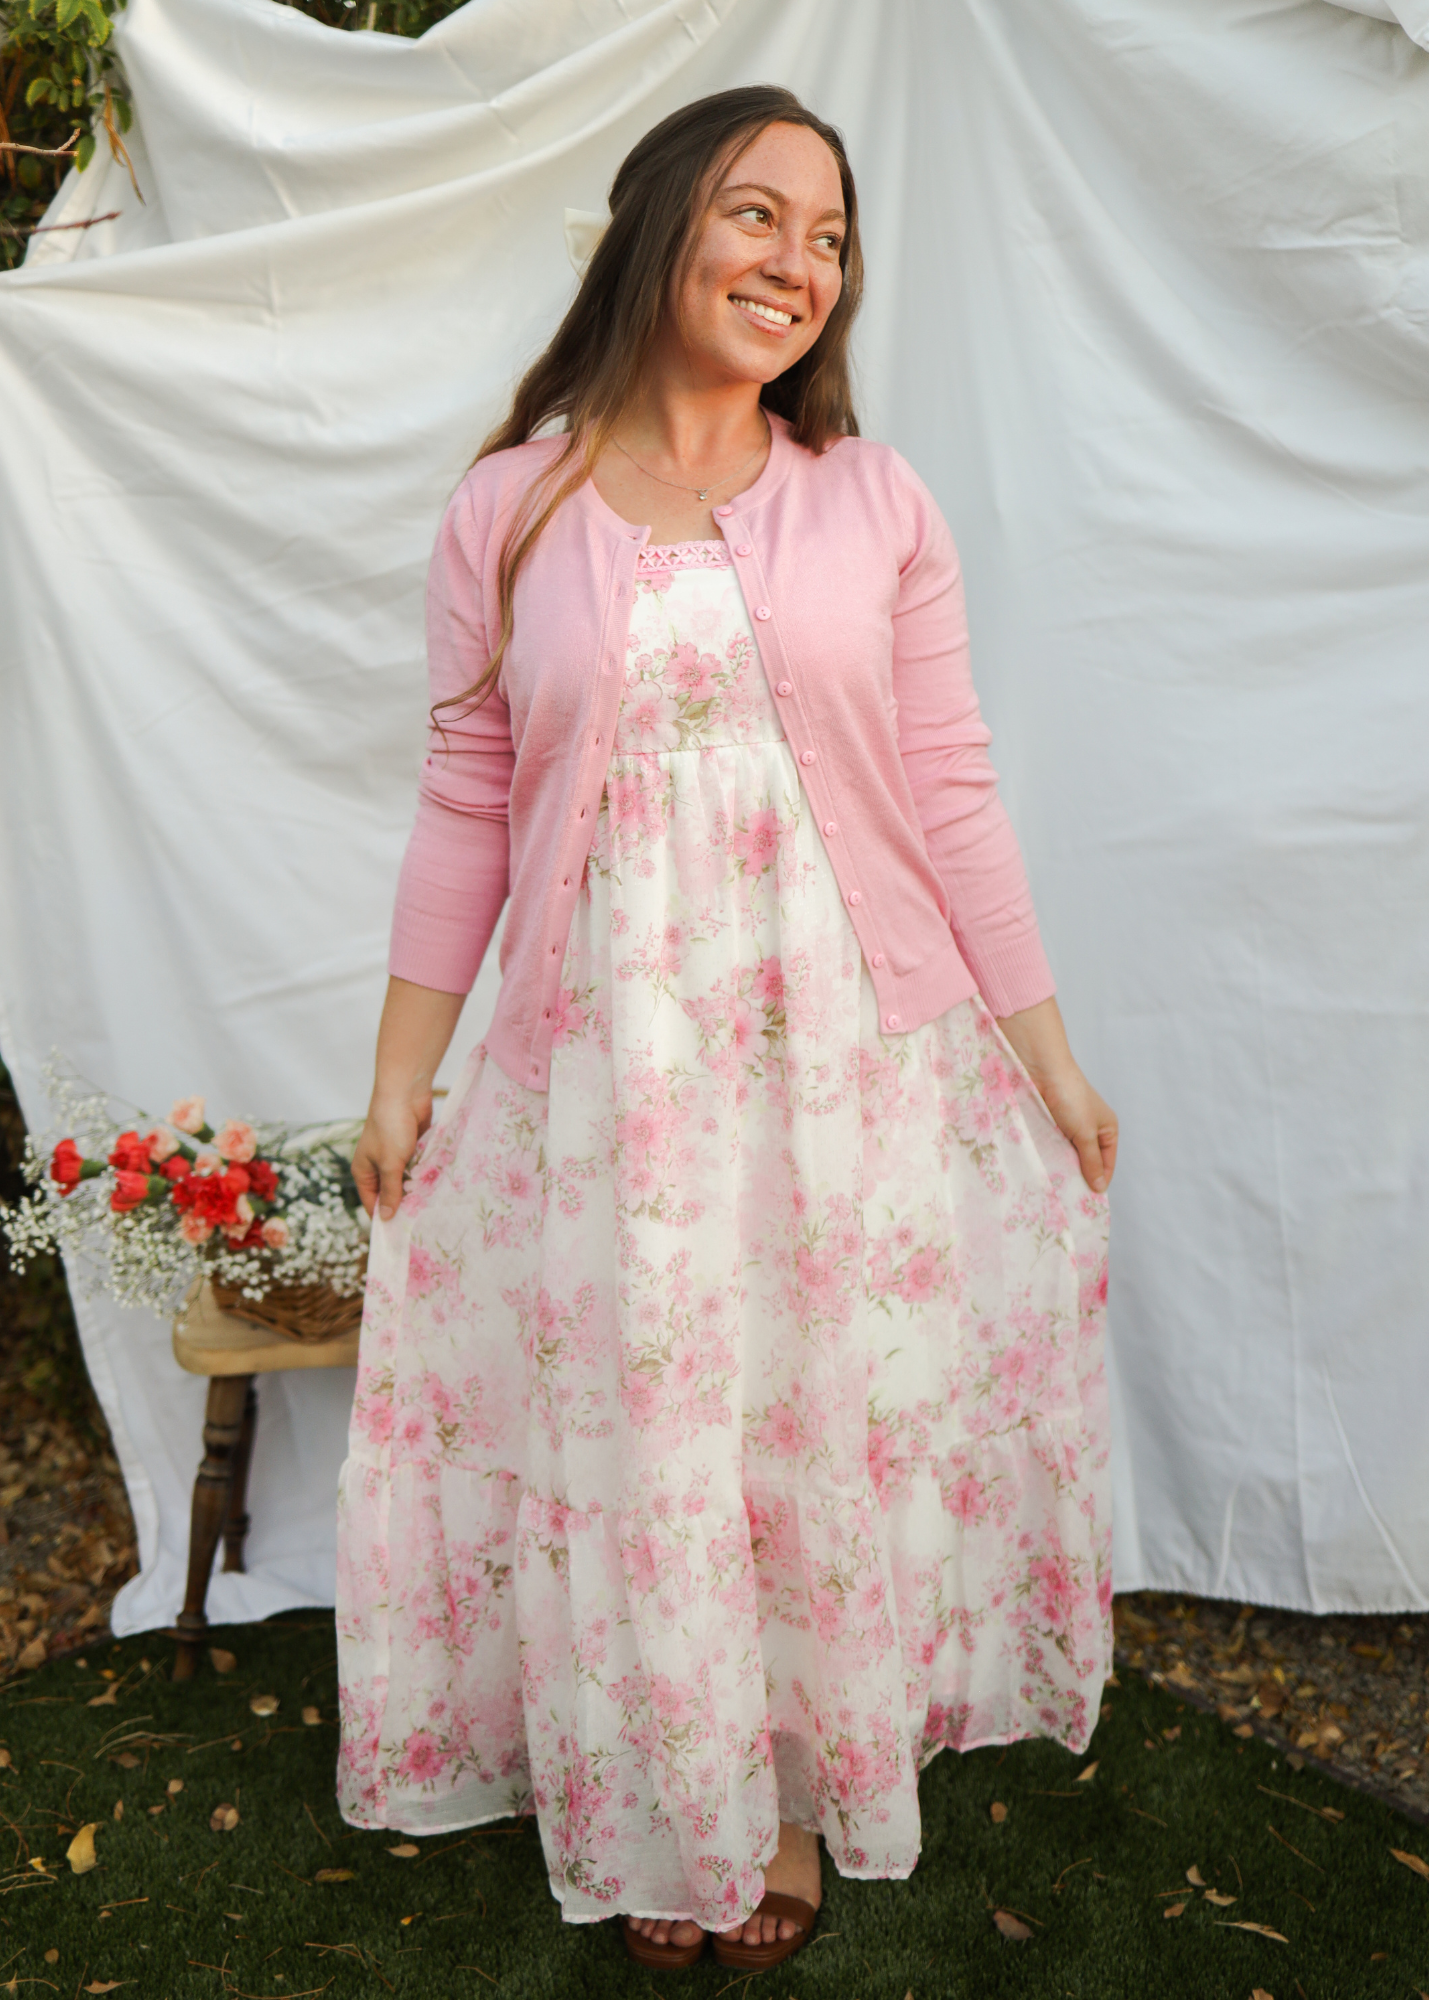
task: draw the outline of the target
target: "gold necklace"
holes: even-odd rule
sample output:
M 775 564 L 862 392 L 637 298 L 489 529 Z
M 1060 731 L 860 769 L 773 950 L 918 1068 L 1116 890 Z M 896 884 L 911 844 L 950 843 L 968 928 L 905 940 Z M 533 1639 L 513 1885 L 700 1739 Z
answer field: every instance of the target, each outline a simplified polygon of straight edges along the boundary
M 650 472 L 640 464 L 615 437 L 610 440 L 645 477 L 680 491 L 694 494 L 701 503 L 705 502 L 709 494 L 720 485 L 729 483 L 738 478 L 759 453 L 769 445 L 772 437 L 766 417 L 766 436 L 735 472 L 709 483 L 702 487 L 688 486 L 666 480 Z

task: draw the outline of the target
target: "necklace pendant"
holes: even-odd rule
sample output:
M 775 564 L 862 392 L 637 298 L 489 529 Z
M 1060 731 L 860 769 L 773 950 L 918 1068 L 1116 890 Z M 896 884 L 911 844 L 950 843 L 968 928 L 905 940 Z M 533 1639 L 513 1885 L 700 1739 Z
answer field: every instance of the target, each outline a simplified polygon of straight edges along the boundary
M 708 489 L 697 490 L 697 498 L 702 503 L 706 501 L 707 497 Z

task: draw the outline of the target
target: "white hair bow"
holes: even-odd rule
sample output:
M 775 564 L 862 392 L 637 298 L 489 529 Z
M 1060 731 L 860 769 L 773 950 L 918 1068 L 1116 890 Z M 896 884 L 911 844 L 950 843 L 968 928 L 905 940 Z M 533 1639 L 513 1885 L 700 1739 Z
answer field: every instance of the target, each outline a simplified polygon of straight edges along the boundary
M 583 279 L 600 240 L 610 220 L 608 212 L 597 213 L 567 208 L 564 212 L 564 233 L 569 259 L 578 276 Z

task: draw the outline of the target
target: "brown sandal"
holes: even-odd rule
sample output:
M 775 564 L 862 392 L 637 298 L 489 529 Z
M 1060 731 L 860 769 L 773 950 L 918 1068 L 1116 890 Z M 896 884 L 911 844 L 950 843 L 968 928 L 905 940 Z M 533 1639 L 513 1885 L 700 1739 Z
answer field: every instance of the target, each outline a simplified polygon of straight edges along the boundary
M 703 1955 L 709 1934 L 702 1932 L 698 1940 L 689 1945 L 659 1944 L 633 1929 L 631 1919 L 623 1914 L 620 1921 L 625 1948 L 631 1959 L 643 1967 L 655 1971 L 667 1971 L 683 1969 L 694 1965 Z
M 813 1932 L 817 1915 L 816 1910 L 802 1899 L 776 1892 L 766 1892 L 755 1914 L 788 1919 L 801 1927 L 794 1937 L 761 1944 L 746 1944 L 742 1938 L 727 1939 L 716 1933 L 713 1938 L 714 1957 L 723 1965 L 753 1972 L 769 1969 L 790 1957 L 808 1941 Z

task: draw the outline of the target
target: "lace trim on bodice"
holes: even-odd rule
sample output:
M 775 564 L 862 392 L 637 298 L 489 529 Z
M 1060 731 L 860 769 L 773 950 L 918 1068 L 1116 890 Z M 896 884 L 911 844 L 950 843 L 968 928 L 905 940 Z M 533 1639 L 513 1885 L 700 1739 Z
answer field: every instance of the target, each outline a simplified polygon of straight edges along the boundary
M 684 569 L 712 569 L 730 567 L 732 562 L 728 544 L 722 539 L 684 542 L 673 545 L 648 545 L 639 550 L 637 560 L 637 575 L 661 574 Z

